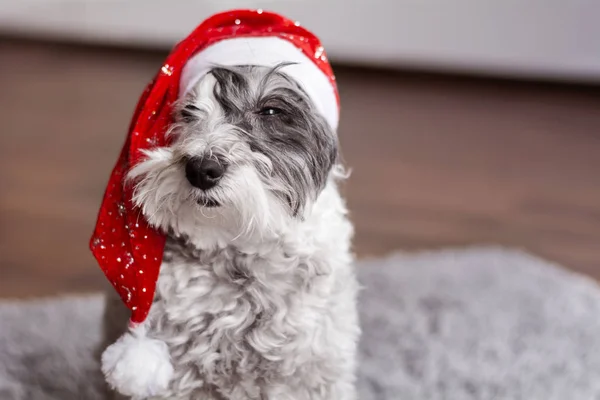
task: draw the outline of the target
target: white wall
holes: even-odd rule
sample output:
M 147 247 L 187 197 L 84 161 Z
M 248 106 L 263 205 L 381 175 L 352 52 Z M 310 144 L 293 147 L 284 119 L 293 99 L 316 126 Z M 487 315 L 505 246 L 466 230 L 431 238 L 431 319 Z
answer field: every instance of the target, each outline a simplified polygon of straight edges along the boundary
M 318 0 L 266 0 L 262 1 L 208 0 L 0 0 L 0 30 L 16 31 L 29 35 L 41 34 L 87 41 L 109 42 L 168 48 L 185 35 L 202 19 L 215 12 L 230 8 L 244 7 L 276 10 L 298 20 L 321 37 L 332 59 L 360 64 L 457 70 L 496 74 L 600 82 L 600 0 Z

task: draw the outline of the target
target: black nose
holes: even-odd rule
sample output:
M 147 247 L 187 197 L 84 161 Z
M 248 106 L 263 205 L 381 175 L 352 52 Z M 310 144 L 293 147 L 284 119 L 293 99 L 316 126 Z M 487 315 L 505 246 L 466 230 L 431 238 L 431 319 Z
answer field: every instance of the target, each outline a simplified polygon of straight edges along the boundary
M 225 169 L 224 165 L 213 159 L 194 157 L 187 161 L 185 170 L 187 179 L 190 183 L 192 185 L 203 190 L 207 190 L 215 186 L 222 177 L 224 175 Z

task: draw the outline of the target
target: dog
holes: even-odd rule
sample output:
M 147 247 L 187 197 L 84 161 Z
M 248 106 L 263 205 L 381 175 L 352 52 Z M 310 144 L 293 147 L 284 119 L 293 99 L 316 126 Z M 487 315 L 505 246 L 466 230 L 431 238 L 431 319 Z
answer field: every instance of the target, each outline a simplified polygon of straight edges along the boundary
M 357 344 L 360 334 L 356 305 L 359 288 L 354 271 L 351 247 L 353 228 L 338 186 L 347 176 L 341 162 L 337 134 L 327 123 L 300 85 L 284 71 L 289 64 L 283 63 L 273 67 L 251 66 L 215 66 L 174 106 L 173 122 L 168 131 L 172 144 L 145 151 L 143 160 L 129 171 L 128 178 L 135 186 L 133 199 L 151 225 L 169 233 L 151 310 L 143 327 L 145 334 L 166 343 L 173 370 L 156 371 L 155 387 L 142 397 L 114 395 L 118 398 L 200 400 L 356 400 L 355 377 Z M 127 313 L 119 298 L 109 296 L 105 316 L 105 345 L 111 344 L 127 330 Z M 119 373 L 121 381 L 135 387 L 137 374 L 144 364 Z M 110 346 L 101 357 L 104 372 L 114 368 L 115 356 Z

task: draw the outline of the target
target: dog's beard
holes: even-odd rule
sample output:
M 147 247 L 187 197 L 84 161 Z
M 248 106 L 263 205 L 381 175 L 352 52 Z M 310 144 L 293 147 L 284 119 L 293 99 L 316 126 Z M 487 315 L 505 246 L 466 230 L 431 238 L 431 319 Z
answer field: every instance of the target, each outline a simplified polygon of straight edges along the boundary
M 290 215 L 289 208 L 282 201 L 283 195 L 290 189 L 275 180 L 266 181 L 264 173 L 260 173 L 255 166 L 248 162 L 238 163 L 231 157 L 226 159 L 230 166 L 230 170 L 217 186 L 205 192 L 190 185 L 186 179 L 180 156 L 175 148 L 162 148 L 146 152 L 146 159 L 130 172 L 129 176 L 134 179 L 139 178 L 134 191 L 134 203 L 139 206 L 150 224 L 166 232 L 171 232 L 177 236 L 192 237 L 199 227 L 218 229 L 224 234 L 235 239 L 255 237 L 258 239 L 273 236 L 295 220 Z M 268 174 L 268 164 L 263 160 L 254 160 L 265 170 Z M 238 149 L 236 153 L 248 153 Z
M 168 134 L 172 136 L 172 146 L 146 151 L 144 160 L 129 172 L 128 178 L 135 186 L 133 202 L 140 208 L 150 224 L 162 231 L 194 240 L 197 236 L 217 236 L 224 241 L 263 240 L 277 235 L 301 221 L 324 186 L 337 156 L 337 140 L 322 118 L 316 113 L 303 92 L 288 78 L 274 69 L 262 69 L 258 67 L 242 67 L 238 69 L 217 69 L 200 81 L 195 90 L 176 105 L 176 119 Z M 185 164 L 189 157 L 212 157 L 227 166 L 227 170 L 216 186 L 205 191 L 191 185 L 185 175 Z M 286 112 L 293 120 L 261 116 L 251 109 L 265 98 L 277 106 L 278 92 L 284 92 Z

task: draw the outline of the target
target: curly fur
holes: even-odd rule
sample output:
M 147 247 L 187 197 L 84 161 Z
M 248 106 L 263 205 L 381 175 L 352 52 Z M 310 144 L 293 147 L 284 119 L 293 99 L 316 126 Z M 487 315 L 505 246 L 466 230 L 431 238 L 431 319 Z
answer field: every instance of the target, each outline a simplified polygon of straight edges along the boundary
M 299 86 L 285 74 L 285 64 L 274 68 L 244 66 L 232 68 L 214 67 L 176 107 L 175 121 L 168 134 L 173 136 L 173 145 L 146 152 L 146 159 L 128 175 L 136 184 L 134 200 L 151 224 L 169 233 L 153 306 L 143 327 L 149 338 L 166 343 L 174 371 L 167 386 L 151 399 L 256 400 L 355 400 L 355 354 L 359 331 L 356 309 L 357 285 L 349 247 L 353 231 L 336 182 L 342 176 L 336 136 Z M 193 187 L 185 178 L 185 163 L 192 157 L 211 157 L 226 166 L 226 173 L 215 187 L 205 191 Z M 127 329 L 119 303 L 111 301 L 107 310 L 107 345 Z

